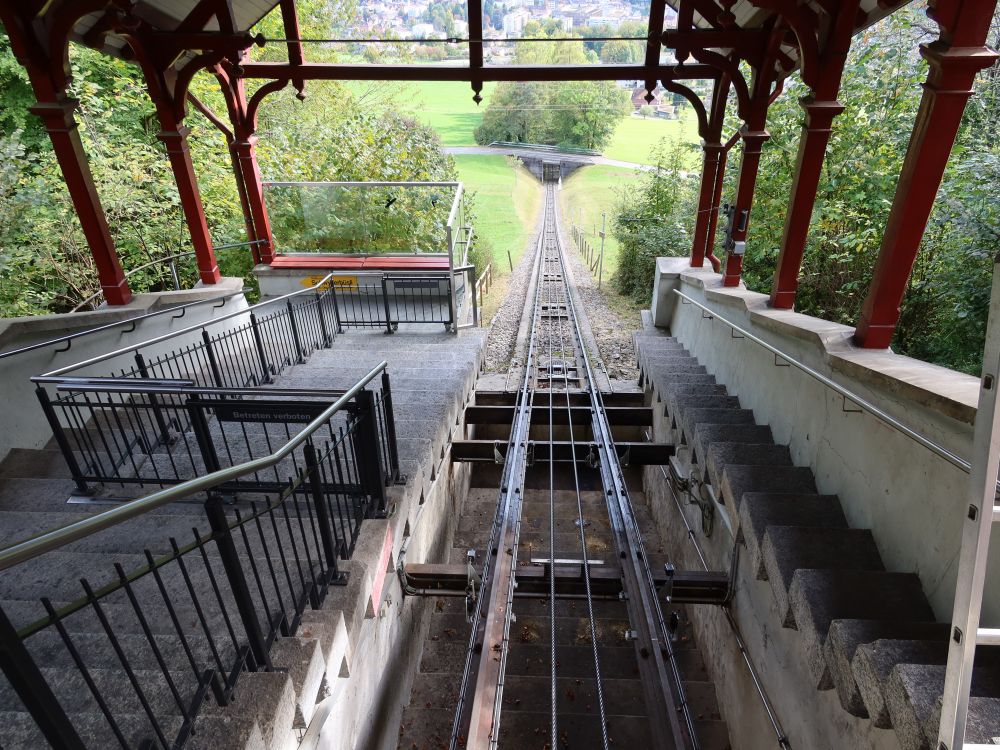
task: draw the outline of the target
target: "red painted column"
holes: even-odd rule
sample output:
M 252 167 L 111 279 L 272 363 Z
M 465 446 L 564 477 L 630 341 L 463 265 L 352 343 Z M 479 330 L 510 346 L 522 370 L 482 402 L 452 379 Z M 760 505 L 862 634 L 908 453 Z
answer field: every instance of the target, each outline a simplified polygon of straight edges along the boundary
M 900 314 L 900 305 L 961 121 L 977 73 L 994 62 L 996 55 L 986 47 L 950 47 L 942 42 L 935 42 L 920 49 L 930 66 L 930 70 L 892 205 L 874 274 L 855 334 L 855 343 L 866 348 L 887 348 L 891 343 Z M 982 31 L 985 38 L 987 23 Z
M 215 256 L 187 140 L 188 128 L 179 125 L 175 130 L 164 130 L 157 136 L 164 142 L 171 164 L 195 253 L 201 281 L 206 284 L 216 284 L 221 277 Z
M 764 129 L 756 130 L 743 129 L 742 138 L 744 145 L 737 192 L 735 201 L 734 226 L 732 234 L 733 242 L 744 242 L 748 233 L 750 213 L 752 208 L 755 186 L 763 143 L 770 137 Z M 743 255 L 730 252 L 727 256 L 723 276 L 723 285 L 729 287 L 738 286 L 741 276 Z
M 233 145 L 240 167 L 241 176 L 246 198 L 246 203 L 253 226 L 253 239 L 261 241 L 254 249 L 259 256 L 260 262 L 270 264 L 275 256 L 275 251 L 269 216 L 263 194 L 262 179 L 255 151 L 257 136 L 250 136 L 244 139 L 235 140 Z
M 123 305 L 131 301 L 132 294 L 125 278 L 88 163 L 76 122 L 73 115 L 78 102 L 58 93 L 53 101 L 41 101 L 29 110 L 40 117 L 49 136 L 83 231 L 94 259 L 103 293 L 109 305 Z
M 800 102 L 806 114 L 799 146 L 795 175 L 793 180 L 790 204 L 786 216 L 781 247 L 775 272 L 770 301 L 771 306 L 783 309 L 790 309 L 794 306 L 799 275 L 823 164 L 832 129 L 833 119 L 845 108 L 837 101 L 816 101 L 811 97 L 804 97 Z
M 708 250 L 707 240 L 709 233 L 709 226 L 712 221 L 714 195 L 721 154 L 723 147 L 721 143 L 703 142 L 703 169 L 690 263 L 691 267 L 702 267 Z

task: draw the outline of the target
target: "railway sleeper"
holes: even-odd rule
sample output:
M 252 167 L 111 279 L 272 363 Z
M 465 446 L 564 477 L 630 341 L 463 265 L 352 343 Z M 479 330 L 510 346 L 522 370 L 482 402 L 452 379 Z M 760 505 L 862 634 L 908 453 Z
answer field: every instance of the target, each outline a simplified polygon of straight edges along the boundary
M 729 593 L 729 576 L 728 572 L 676 571 L 670 574 L 662 570 L 654 574 L 654 580 L 664 603 L 689 604 L 722 604 L 727 600 Z M 469 569 L 467 564 L 406 564 L 403 569 L 408 582 L 428 595 L 439 595 L 449 591 L 465 592 L 469 579 Z M 547 596 L 552 567 L 546 558 L 532 558 L 530 562 L 520 563 L 516 571 L 517 596 Z M 613 565 L 614 560 L 600 560 L 588 559 L 591 590 L 594 596 L 618 598 L 622 591 L 621 571 Z M 555 570 L 556 598 L 575 598 L 585 593 L 584 570 L 583 560 L 556 559 Z

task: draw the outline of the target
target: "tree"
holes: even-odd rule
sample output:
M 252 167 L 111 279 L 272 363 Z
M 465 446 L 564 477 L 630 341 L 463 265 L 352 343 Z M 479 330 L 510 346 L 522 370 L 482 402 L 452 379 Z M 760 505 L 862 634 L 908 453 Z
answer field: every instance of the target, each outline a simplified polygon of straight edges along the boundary
M 695 201 L 695 185 L 691 176 L 681 177 L 689 146 L 663 139 L 653 152 L 656 168 L 645 174 L 638 187 L 624 192 L 619 198 L 611 229 L 619 244 L 618 268 L 613 281 L 619 292 L 641 303 L 647 302 L 652 289 L 656 258 L 660 256 L 676 256 L 688 254 L 690 247 Z
M 40 120 L 26 112 L 34 98 L 4 34 L 0 33 L 0 316 L 65 312 L 99 289 L 91 256 Z M 73 80 L 70 94 L 81 101 L 76 114 L 93 175 L 124 270 L 191 249 L 169 161 L 157 136 L 158 125 L 138 67 L 75 44 L 71 49 Z M 267 99 L 260 113 L 258 154 L 264 178 L 343 180 L 453 180 L 456 175 L 453 160 L 440 152 L 440 140 L 434 132 L 376 104 L 359 102 L 352 89 L 335 82 L 310 82 L 306 102 L 299 102 L 290 88 Z M 185 122 L 191 129 L 189 141 L 210 229 L 217 245 L 244 239 L 243 217 L 226 143 L 218 130 L 193 109 Z M 440 207 L 451 203 L 437 195 L 404 212 L 401 199 L 371 214 L 363 230 L 383 244 L 440 234 Z M 339 12 L 352 13 L 352 1 L 300 0 L 298 6 L 304 36 L 330 37 Z M 244 276 L 253 284 L 251 254 L 245 246 L 216 252 L 225 275 Z M 156 265 L 128 278 L 134 291 L 159 290 L 171 284 L 165 265 Z M 196 75 L 191 90 L 217 112 L 225 113 L 217 82 L 207 73 Z M 269 37 L 282 37 L 280 13 L 272 13 L 258 28 Z M 279 44 L 253 49 L 255 60 L 285 53 Z M 192 261 L 181 264 L 182 282 L 191 286 L 198 278 Z M 284 220 L 279 198 L 271 207 L 277 233 Z M 339 53 L 318 46 L 310 58 L 330 60 Z
M 601 63 L 612 64 L 628 64 L 640 62 L 643 58 L 645 50 L 645 45 L 641 42 L 617 40 L 610 40 L 604 44 L 600 54 Z

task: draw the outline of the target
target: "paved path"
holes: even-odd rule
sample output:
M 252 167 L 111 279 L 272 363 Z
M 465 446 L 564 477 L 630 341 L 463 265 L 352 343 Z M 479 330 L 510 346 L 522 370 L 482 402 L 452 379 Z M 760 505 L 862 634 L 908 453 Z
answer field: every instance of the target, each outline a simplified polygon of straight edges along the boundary
M 601 156 L 594 156 L 568 153 L 563 155 L 556 152 L 541 152 L 528 148 L 504 147 L 475 146 L 471 147 L 447 147 L 442 149 L 443 152 L 453 155 L 508 155 L 527 158 L 565 158 L 577 162 L 585 164 L 604 165 L 640 171 L 652 171 L 655 167 L 648 165 L 616 160 Z

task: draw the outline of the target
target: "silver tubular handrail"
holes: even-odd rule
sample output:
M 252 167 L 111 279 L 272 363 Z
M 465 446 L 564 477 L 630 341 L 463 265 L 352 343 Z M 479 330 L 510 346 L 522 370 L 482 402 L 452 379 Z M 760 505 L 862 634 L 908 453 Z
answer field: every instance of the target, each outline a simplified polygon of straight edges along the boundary
M 0 550 L 0 572 L 146 513 L 164 505 L 245 475 L 267 469 L 283 460 L 345 406 L 378 375 L 386 369 L 387 362 L 383 361 L 378 365 L 282 446 L 271 454 L 207 474 L 123 504 L 112 509 L 10 546 Z
M 911 439 L 966 473 L 970 473 L 971 467 L 970 463 L 959 456 L 922 435 L 867 400 L 799 361 L 719 314 L 713 309 L 693 299 L 679 290 L 674 288 L 674 292 L 682 299 L 706 312 L 746 338 L 761 346 L 792 366 L 800 370 L 858 406 L 863 410 Z
M 125 354 L 181 335 L 199 330 L 211 325 L 242 315 L 249 314 L 255 310 L 272 306 L 279 302 L 311 292 L 315 292 L 320 289 L 331 280 L 335 273 L 331 273 L 312 286 L 274 298 L 269 299 L 211 320 L 156 337 L 151 339 L 79 362 L 42 374 L 37 378 L 51 378 Z
M 30 345 L 0 353 L 1 359 L 44 348 L 117 327 L 170 313 L 174 313 L 195 306 L 213 302 L 217 303 L 221 300 L 227 300 L 232 297 L 245 293 L 248 289 L 242 289 L 224 295 L 198 300 L 162 309 L 117 321 Z

